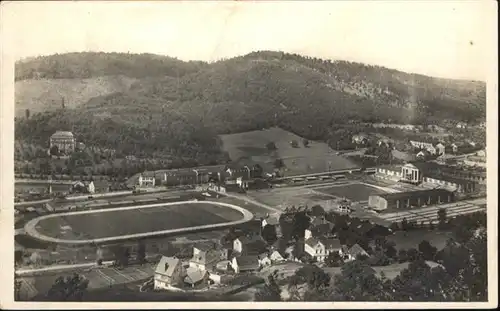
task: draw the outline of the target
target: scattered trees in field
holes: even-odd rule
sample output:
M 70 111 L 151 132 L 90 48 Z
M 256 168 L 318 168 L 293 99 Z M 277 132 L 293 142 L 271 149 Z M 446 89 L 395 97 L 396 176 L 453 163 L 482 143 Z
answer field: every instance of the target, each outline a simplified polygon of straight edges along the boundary
M 65 277 L 58 277 L 52 286 L 49 290 L 47 294 L 47 298 L 54 301 L 82 301 L 85 293 L 88 287 L 89 280 L 76 273 L 71 276 Z

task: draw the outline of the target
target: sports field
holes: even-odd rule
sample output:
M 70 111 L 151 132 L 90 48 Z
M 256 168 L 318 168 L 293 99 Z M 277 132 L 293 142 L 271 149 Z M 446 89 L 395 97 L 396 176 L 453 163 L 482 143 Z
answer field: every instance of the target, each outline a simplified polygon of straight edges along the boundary
M 229 155 L 232 161 L 248 165 L 259 164 L 267 171 L 274 169 L 274 163 L 277 158 L 282 159 L 285 165 L 284 172 L 284 176 L 291 176 L 318 173 L 328 171 L 343 170 L 353 168 L 358 168 L 358 166 L 348 159 L 336 154 L 326 143 L 310 141 L 308 148 L 303 146 L 303 138 L 292 133 L 279 128 L 271 128 L 269 129 L 233 134 L 219 135 L 223 142 L 223 148 Z M 272 141 L 278 148 L 274 151 L 269 151 L 265 146 Z M 295 140 L 299 143 L 297 148 L 292 147 L 290 142 Z
M 371 186 L 357 183 L 352 183 L 354 184 L 335 186 L 324 188 L 315 188 L 315 192 L 316 191 L 329 195 L 340 197 L 344 197 L 354 202 L 361 201 L 367 201 L 369 196 L 372 195 L 384 194 L 384 191 Z
M 106 210 L 102 212 L 78 213 L 72 213 L 66 215 L 41 219 L 36 225 L 35 229 L 41 234 L 49 237 L 67 240 L 80 240 L 104 238 L 126 235 L 159 231 L 215 224 L 222 224 L 228 222 L 242 220 L 244 215 L 239 211 L 229 207 L 203 202 L 199 202 L 195 204 L 179 203 L 163 206 L 145 207 L 130 209 L 120 209 Z

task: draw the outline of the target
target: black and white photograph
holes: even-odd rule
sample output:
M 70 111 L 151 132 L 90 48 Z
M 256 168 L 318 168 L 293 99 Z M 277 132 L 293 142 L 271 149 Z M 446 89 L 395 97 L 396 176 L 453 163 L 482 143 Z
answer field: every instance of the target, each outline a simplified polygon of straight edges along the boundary
M 126 309 L 135 301 L 168 309 L 171 303 L 190 308 L 222 307 L 235 308 L 287 308 L 295 304 L 308 309 L 341 307 L 386 308 L 395 303 L 435 303 L 453 303 L 453 307 L 497 307 L 497 164 L 498 160 L 497 7 L 493 1 L 20 1 L 2 2 L 1 206 L 2 248 L 2 306 L 40 308 L 85 306 Z

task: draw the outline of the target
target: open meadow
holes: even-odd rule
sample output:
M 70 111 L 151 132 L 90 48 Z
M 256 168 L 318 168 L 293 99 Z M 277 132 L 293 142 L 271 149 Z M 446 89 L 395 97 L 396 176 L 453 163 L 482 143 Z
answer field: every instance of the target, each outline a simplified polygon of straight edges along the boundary
M 313 141 L 309 141 L 309 145 L 306 148 L 303 143 L 304 138 L 279 128 L 273 127 L 273 128 L 234 134 L 220 135 L 223 143 L 223 149 L 227 152 L 232 161 L 238 163 L 243 163 L 248 165 L 259 164 L 266 170 L 270 170 L 274 169 L 274 163 L 276 159 L 282 159 L 285 166 L 284 171 L 284 176 L 292 176 L 325 172 L 328 171 L 343 170 L 358 167 L 353 162 L 339 155 L 325 143 Z M 276 147 L 274 151 L 267 148 L 267 143 L 274 143 Z M 298 144 L 297 147 L 292 147 L 291 142 L 295 140 Z

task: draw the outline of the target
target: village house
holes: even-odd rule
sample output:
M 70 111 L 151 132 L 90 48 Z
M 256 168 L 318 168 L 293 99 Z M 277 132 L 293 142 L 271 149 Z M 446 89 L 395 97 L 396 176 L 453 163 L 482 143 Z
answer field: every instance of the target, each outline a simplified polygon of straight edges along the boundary
M 176 286 L 182 284 L 186 271 L 185 270 L 180 259 L 173 257 L 169 257 L 163 256 L 160 260 L 156 268 L 154 276 L 154 289 L 165 289 L 171 286 Z
M 276 251 L 273 251 L 269 257 L 272 263 L 279 263 L 285 261 L 285 259 L 281 253 L 279 251 L 275 250 Z
M 324 222 L 326 223 L 317 224 L 315 225 L 311 224 L 310 228 L 306 229 L 304 233 L 304 236 L 305 240 L 312 238 L 329 237 L 333 237 L 333 224 L 328 222 Z
M 254 254 L 252 255 L 257 255 L 267 250 L 267 244 L 260 235 L 252 235 L 248 236 L 244 236 L 237 238 L 233 241 L 233 252 L 236 252 L 240 254 L 247 255 Z
M 230 276 L 226 274 L 222 273 L 214 272 L 209 272 L 208 276 L 211 281 L 216 284 L 222 284 L 227 282 L 230 280 Z
M 467 127 L 467 123 L 463 122 L 459 122 L 456 124 L 456 128 L 462 129 L 466 129 Z
M 344 258 L 344 261 L 351 261 L 356 259 L 360 256 L 370 257 L 367 251 L 362 248 L 359 244 L 355 244 L 343 254 Z
M 205 270 L 203 270 L 193 267 L 188 267 L 186 270 L 186 275 L 184 278 L 184 283 L 191 287 L 206 285 L 208 284 L 209 277 L 209 273 Z
M 275 230 L 277 237 L 280 237 L 281 235 L 281 229 L 280 225 L 279 220 L 280 215 L 277 213 L 273 213 L 275 214 L 268 214 L 262 221 L 262 229 L 267 225 L 273 226 Z
M 245 272 L 256 271 L 260 269 L 259 261 L 257 256 L 255 255 L 251 255 L 249 256 L 243 256 L 235 257 L 232 259 L 231 266 L 235 273 L 240 273 Z
M 339 239 L 333 238 L 310 238 L 305 241 L 304 251 L 319 262 L 323 262 L 328 255 L 333 252 L 339 252 L 342 246 Z
M 215 243 L 198 243 L 193 248 L 193 255 L 189 262 L 189 266 L 202 270 L 213 270 L 218 262 L 222 260 L 226 260 L 228 257 L 228 250 L 220 246 Z

